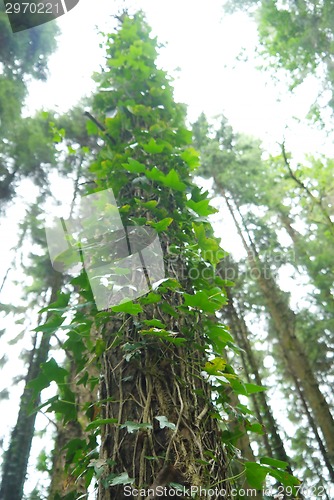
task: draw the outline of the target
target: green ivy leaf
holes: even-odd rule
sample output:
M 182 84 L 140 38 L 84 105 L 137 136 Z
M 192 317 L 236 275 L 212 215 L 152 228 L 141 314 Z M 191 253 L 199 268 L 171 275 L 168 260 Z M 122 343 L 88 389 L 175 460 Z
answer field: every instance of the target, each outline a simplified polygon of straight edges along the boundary
M 223 349 L 225 348 L 227 343 L 232 342 L 233 342 L 233 338 L 227 329 L 227 328 L 222 325 L 208 325 L 206 329 L 206 332 L 209 339 L 215 344 L 218 349 Z
M 191 170 L 195 170 L 200 165 L 200 161 L 199 154 L 193 147 L 190 147 L 180 154 L 181 158 L 186 162 L 190 169 Z
M 51 334 L 57 331 L 65 319 L 65 318 L 59 315 L 52 315 L 48 321 L 43 325 L 37 327 L 32 331 L 38 332 L 49 333 Z
M 27 386 L 31 388 L 37 393 L 48 387 L 53 381 L 60 385 L 60 384 L 64 384 L 65 379 L 68 374 L 68 371 L 58 365 L 54 358 L 52 358 L 47 362 L 41 364 L 41 370 L 38 376 L 34 379 L 29 382 Z
M 164 185 L 178 191 L 184 191 L 186 188 L 186 184 L 181 181 L 178 173 L 173 169 L 171 169 L 167 176 L 161 181 Z
M 211 375 L 221 375 L 222 372 L 224 372 L 227 363 L 225 359 L 221 358 L 214 358 L 214 359 L 207 361 L 204 368 L 207 373 Z
M 247 480 L 250 486 L 260 491 L 263 487 L 264 482 L 269 470 L 268 468 L 256 463 L 252 462 L 247 462 L 246 464 L 245 462 L 246 476 Z
M 168 421 L 167 417 L 165 416 L 156 416 L 155 419 L 159 421 L 159 425 L 162 430 L 164 428 L 167 427 L 171 429 L 174 430 L 176 429 L 176 425 L 173 423 Z
M 218 212 L 218 210 L 213 207 L 210 206 L 210 200 L 205 199 L 198 202 L 195 202 L 195 201 L 191 199 L 187 201 L 187 206 L 201 216 L 207 216 Z
M 246 424 L 246 428 L 248 431 L 256 433 L 256 434 L 263 435 L 264 433 L 262 425 L 259 423 L 255 423 L 251 424 Z M 261 463 L 266 463 L 261 461 L 263 460 L 260 460 Z
M 237 406 L 238 409 L 244 414 L 253 415 L 253 411 L 251 410 L 246 406 L 240 403 Z
M 147 170 L 146 169 L 145 165 L 131 158 L 128 158 L 128 163 L 122 163 L 123 168 L 132 173 L 143 173 Z
M 28 383 L 28 387 L 32 389 L 37 394 L 50 385 L 50 380 L 42 373 L 40 373 L 37 378 L 34 379 L 29 382 Z
M 144 297 L 143 296 L 140 300 L 141 304 L 146 305 L 160 302 L 162 296 L 154 292 L 150 292 L 149 294 Z
M 69 373 L 67 370 L 59 366 L 57 362 L 56 362 L 54 358 L 52 358 L 47 362 L 42 364 L 41 366 L 43 374 L 47 377 L 50 382 L 54 380 L 57 384 L 61 384 L 64 383 L 65 378 Z
M 299 479 L 298 479 L 287 472 L 282 470 L 276 469 L 269 469 L 268 467 L 268 474 L 279 481 L 280 483 L 286 487 L 289 486 L 291 487 L 300 485 L 300 483 Z
M 147 106 L 141 105 L 143 104 L 140 104 L 132 106 L 127 106 L 127 108 L 130 112 L 136 116 L 140 116 L 145 117 L 149 116 L 152 111 L 152 108 Z
M 131 207 L 129 204 L 127 204 L 123 205 L 123 206 L 119 208 L 119 212 L 122 213 L 128 213 L 130 211 Z
M 179 315 L 178 315 L 177 311 L 173 308 L 166 302 L 165 302 L 161 304 L 161 310 L 167 314 L 168 314 L 173 317 L 178 318 Z
M 184 296 L 184 305 L 190 307 L 202 310 L 202 311 L 212 313 L 212 314 L 216 312 L 216 310 L 221 308 L 221 305 L 216 303 L 212 300 L 208 298 L 207 294 L 203 291 L 200 291 L 193 295 L 185 293 Z
M 239 429 L 241 428 L 236 427 L 236 429 L 232 432 L 233 431 L 228 431 L 226 430 L 222 432 L 222 439 L 224 443 L 230 443 L 234 445 L 235 446 L 238 441 L 241 437 L 245 435 L 245 434 L 244 430 Z
M 39 312 L 39 314 L 49 311 L 55 311 L 62 312 L 67 311 L 67 307 L 70 299 L 71 294 L 69 293 L 65 293 L 57 291 L 57 297 L 56 301 L 46 307 L 42 308 Z
M 173 218 L 165 218 L 160 221 L 155 223 L 156 222 L 149 221 L 147 224 L 151 226 L 159 233 L 166 230 L 173 221 Z
M 158 201 L 154 200 L 152 200 L 145 202 L 136 198 L 135 197 L 135 202 L 145 208 L 152 209 L 156 207 L 158 203 Z
M 165 324 L 161 322 L 162 321 L 155 319 L 151 319 L 153 320 L 143 320 L 142 323 L 148 326 L 158 328 L 165 329 Z
M 161 182 L 165 177 L 165 175 L 155 166 L 150 170 L 146 172 L 146 177 L 151 180 Z
M 267 390 L 267 388 L 263 386 L 261 386 L 251 383 L 246 383 L 244 384 L 248 394 L 258 393 L 259 392 L 263 392 Z
M 148 330 L 142 330 L 139 332 L 143 335 L 150 335 L 161 338 L 162 339 L 172 343 L 176 345 L 179 345 L 186 342 L 187 341 L 186 339 L 181 337 L 177 337 L 178 333 L 179 332 L 175 332 L 167 331 L 163 329 L 156 328 L 152 328 Z
M 130 478 L 129 477 L 127 472 L 121 473 L 123 474 L 118 475 L 111 480 L 110 485 L 119 485 L 132 484 L 134 481 L 134 479 Z
M 59 399 L 54 401 L 47 410 L 47 412 L 53 412 L 58 413 L 60 414 L 62 418 L 64 423 L 77 419 L 77 415 L 75 402 L 73 396 L 72 401 L 61 399 Z
M 149 142 L 148 143 L 143 145 L 143 150 L 144 148 L 145 152 L 152 154 L 156 154 L 160 153 L 164 150 L 165 146 L 164 144 L 159 143 L 152 138 L 151 138 Z
M 263 464 L 269 465 L 276 468 L 285 470 L 288 466 L 289 465 L 287 462 L 275 459 L 268 457 L 261 457 L 260 459 L 260 463 Z
M 249 395 L 247 391 L 244 383 L 239 379 L 235 379 L 235 377 L 233 377 L 228 379 L 231 386 L 236 394 L 247 396 Z
M 114 306 L 110 309 L 114 312 L 120 312 L 129 314 L 134 315 L 136 315 L 142 312 L 144 312 L 143 311 L 142 307 L 138 304 L 136 304 L 131 301 L 128 301 L 123 303 L 116 306 Z

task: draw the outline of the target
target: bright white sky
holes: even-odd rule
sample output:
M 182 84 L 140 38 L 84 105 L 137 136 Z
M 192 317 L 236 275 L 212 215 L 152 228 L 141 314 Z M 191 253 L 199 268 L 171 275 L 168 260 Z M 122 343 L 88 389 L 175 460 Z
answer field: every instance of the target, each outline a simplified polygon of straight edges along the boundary
M 189 118 L 193 122 L 203 110 L 210 118 L 224 112 L 236 130 L 257 136 L 264 140 L 266 147 L 270 149 L 285 135 L 289 146 L 297 153 L 317 150 L 322 137 L 305 124 L 304 117 L 317 93 L 316 81 L 309 79 L 295 95 L 290 95 L 284 82 L 275 86 L 269 75 L 256 70 L 253 55 L 257 42 L 256 29 L 249 17 L 240 13 L 233 16 L 225 14 L 222 7 L 223 0 L 142 0 L 131 3 L 144 11 L 155 35 L 167 46 L 161 51 L 160 64 L 175 77 L 175 96 L 177 100 L 188 104 Z M 47 83 L 33 83 L 30 89 L 29 108 L 50 107 L 65 110 L 74 105 L 80 97 L 92 90 L 91 73 L 99 69 L 99 65 L 103 60 L 103 50 L 98 48 L 102 38 L 97 34 L 96 25 L 100 31 L 107 31 L 114 26 L 114 20 L 110 16 L 117 12 L 119 6 L 129 2 L 103 0 L 80 0 L 79 4 L 66 15 L 58 19 L 62 32 L 57 53 L 52 57 L 50 63 L 51 75 Z M 236 58 L 242 48 L 250 57 L 249 63 L 238 63 Z M 304 124 L 298 126 L 293 117 L 301 119 Z M 181 67 L 179 73 L 174 70 Z M 286 132 L 285 127 L 291 128 Z
M 203 110 L 210 119 L 224 112 L 236 131 L 244 132 L 262 138 L 265 148 L 271 152 L 277 151 L 276 144 L 285 136 L 287 146 L 300 161 L 306 153 L 333 150 L 333 145 L 320 133 L 311 128 L 304 118 L 317 93 L 316 82 L 309 78 L 294 95 L 288 93 L 287 87 L 282 78 L 280 84 L 274 85 L 269 75 L 255 70 L 254 51 L 257 41 L 256 28 L 246 15 L 238 14 L 229 17 L 223 12 L 221 0 L 142 0 L 132 4 L 144 10 L 155 35 L 167 46 L 161 50 L 160 65 L 176 78 L 174 85 L 176 100 L 187 104 L 190 122 L 194 121 Z M 95 27 L 106 32 L 114 26 L 114 21 L 110 16 L 118 11 L 118 6 L 123 3 L 109 0 L 80 0 L 79 4 L 68 14 L 58 19 L 62 34 L 60 38 L 58 51 L 50 59 L 50 77 L 47 83 L 31 83 L 26 113 L 42 108 L 51 108 L 65 111 L 93 89 L 91 75 L 103 61 L 103 50 L 99 49 L 100 38 Z M 2 222 L 0 233 L 4 252 L 14 244 L 16 235 L 12 221 Z M 223 247 L 229 250 L 233 247 L 236 235 L 227 220 L 224 226 Z M 10 262 L 10 257 L 0 262 L 0 281 Z M 238 62 L 236 57 L 243 48 L 248 55 L 249 62 Z M 13 425 L 13 415 L 8 414 L 7 425 Z M 25 188 L 21 192 L 23 198 L 29 198 L 29 194 Z M 14 209 L 8 213 L 16 216 L 18 212 Z

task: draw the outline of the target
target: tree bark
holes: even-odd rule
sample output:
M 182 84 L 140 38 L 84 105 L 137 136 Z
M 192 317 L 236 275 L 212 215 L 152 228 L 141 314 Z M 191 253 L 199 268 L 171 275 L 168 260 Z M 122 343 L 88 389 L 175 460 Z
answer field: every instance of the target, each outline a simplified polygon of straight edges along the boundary
M 261 387 L 263 384 L 256 358 L 255 358 L 249 338 L 250 335 L 245 321 L 241 314 L 238 313 L 234 305 L 234 299 L 231 290 L 227 289 L 227 294 L 229 298 L 229 302 L 226 310 L 228 321 L 240 347 L 244 352 L 242 358 L 247 380 L 250 383 L 255 383 Z M 290 462 L 278 430 L 277 424 L 267 401 L 267 397 L 264 391 L 252 395 L 252 399 L 256 415 L 264 430 L 263 439 L 266 452 L 269 456 L 289 463 L 288 470 L 292 474 Z M 250 374 L 254 375 L 254 379 L 250 378 Z
M 36 416 L 36 412 L 31 413 L 31 407 L 36 408 L 40 403 L 40 393 L 35 397 L 32 389 L 28 387 L 28 383 L 39 376 L 41 364 L 47 361 L 50 345 L 50 335 L 43 332 L 40 344 L 32 353 L 31 360 L 25 382 L 25 387 L 21 399 L 19 412 L 16 424 L 11 435 L 9 447 L 5 454 L 2 473 L 2 479 L 0 493 L 1 500 L 21 500 L 23 496 L 23 490 L 25 481 L 31 446 L 34 434 Z M 54 272 L 50 300 L 50 305 L 57 299 L 57 291 L 60 289 L 62 277 L 59 273 Z M 53 313 L 48 313 L 47 320 L 51 315 Z
M 103 357 L 102 369 L 103 373 L 100 394 L 101 399 L 112 398 L 103 408 L 102 418 L 115 419 L 124 426 L 106 425 L 102 431 L 101 459 L 105 462 L 104 479 L 113 474 L 126 473 L 135 480 L 136 487 L 155 489 L 159 486 L 166 489 L 165 495 L 159 498 L 170 498 L 167 485 L 171 482 L 197 487 L 220 483 L 227 493 L 225 498 L 229 498 L 228 466 L 216 419 L 211 416 L 214 410 L 210 401 L 210 386 L 200 373 L 205 361 L 204 342 L 200 332 L 199 314 L 191 323 L 189 317 L 173 316 L 165 313 L 157 304 L 145 309 L 145 315 L 139 315 L 135 322 L 131 316 L 109 322 L 105 329 L 104 336 L 108 346 Z M 123 340 L 141 345 L 145 338 L 138 333 L 138 326 L 142 320 L 158 318 L 166 324 L 168 331 L 180 332 L 182 328 L 187 328 L 193 335 L 191 346 L 176 346 L 160 340 L 152 340 L 127 362 L 124 356 L 124 349 L 111 348 L 117 335 L 121 334 Z M 102 479 L 99 491 L 99 500 L 119 500 L 128 498 L 123 485 L 110 487 Z M 150 425 L 133 433 L 126 426 L 126 421 Z M 166 299 L 171 307 L 181 304 L 180 294 L 173 294 Z M 171 428 L 160 426 L 157 418 L 162 416 L 175 425 Z M 146 498 L 158 498 L 156 493 Z M 213 499 L 218 499 L 219 495 L 213 495 Z M 198 349 L 193 349 L 194 343 Z
M 292 222 L 288 215 L 279 209 L 279 216 L 283 226 L 292 240 L 294 249 L 299 263 L 305 267 L 314 284 L 320 292 L 320 298 L 321 306 L 330 313 L 332 313 L 334 306 L 334 296 L 331 288 L 332 282 L 330 276 L 326 275 L 327 280 L 325 284 L 323 277 L 319 280 L 319 271 L 314 266 L 306 250 L 302 237 L 296 229 L 292 226 Z
M 279 289 L 269 271 L 265 272 L 262 266 L 254 244 L 249 245 L 244 237 L 229 200 L 222 189 L 222 193 L 233 218 L 247 254 L 249 263 L 254 275 L 265 298 L 267 305 L 267 309 L 273 321 L 278 336 L 278 340 L 284 354 L 288 368 L 298 380 L 304 392 L 305 397 L 326 443 L 327 453 L 331 464 L 334 464 L 334 421 L 325 398 L 320 390 L 318 382 L 314 374 L 309 361 L 296 335 L 296 330 L 297 316 L 289 307 L 283 297 L 282 293 Z

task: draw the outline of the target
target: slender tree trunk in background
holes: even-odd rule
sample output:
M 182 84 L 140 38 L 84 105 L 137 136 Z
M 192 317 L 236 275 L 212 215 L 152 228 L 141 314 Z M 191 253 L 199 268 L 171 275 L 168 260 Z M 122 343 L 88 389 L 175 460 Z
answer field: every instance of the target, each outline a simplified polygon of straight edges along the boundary
M 237 446 L 240 450 L 243 457 L 248 461 L 257 462 L 251 446 L 248 434 L 245 428 L 245 425 L 238 422 L 232 422 L 231 427 L 232 431 L 238 428 L 245 433 L 238 439 Z M 230 397 L 231 402 L 233 406 L 237 406 L 241 402 L 239 400 L 233 392 L 231 392 Z M 242 466 L 239 470 L 241 473 Z
M 85 482 L 79 479 L 76 483 L 72 476 L 66 472 L 66 451 L 64 448 L 69 441 L 73 439 L 82 439 L 82 429 L 78 421 L 72 421 L 65 426 L 59 422 L 57 424 L 57 432 L 55 440 L 54 449 L 52 455 L 52 466 L 51 481 L 49 489 L 48 499 L 53 500 L 60 499 L 73 492 L 80 494 L 85 494 L 87 491 L 84 483 Z
M 278 338 L 288 365 L 303 388 L 305 396 L 309 405 L 312 410 L 316 421 L 323 434 L 326 443 L 328 454 L 332 463 L 334 463 L 334 421 L 329 409 L 329 407 L 320 389 L 308 359 L 297 338 L 295 332 L 295 315 L 286 304 L 280 295 L 280 292 L 273 280 L 261 275 L 258 280 L 260 286 L 266 297 L 268 308 L 276 328 L 279 334 Z M 256 264 L 252 269 L 258 269 Z
M 267 303 L 267 309 L 274 323 L 278 336 L 278 340 L 287 363 L 288 368 L 294 375 L 299 382 L 304 391 L 304 395 L 313 413 L 314 418 L 323 435 L 326 444 L 328 457 L 331 463 L 334 464 L 334 421 L 327 403 L 320 389 L 308 359 L 296 335 L 296 316 L 286 303 L 281 292 L 269 272 L 265 273 L 253 243 L 251 246 L 246 242 L 229 200 L 222 189 L 222 195 L 223 195 L 242 241 L 248 256 L 249 263 Z
M 33 395 L 33 391 L 28 386 L 29 382 L 39 376 L 41 364 L 47 361 L 50 345 L 50 335 L 43 332 L 40 344 L 34 351 L 25 381 L 25 387 L 21 399 L 19 412 L 16 424 L 11 435 L 9 447 L 5 454 L 2 473 L 2 479 L 0 493 L 1 500 L 21 500 L 23 496 L 23 491 L 27 470 L 31 446 L 34 434 L 36 416 L 36 412 L 31 413 L 31 408 L 37 407 L 40 403 L 40 392 L 32 401 Z M 57 291 L 60 290 L 62 278 L 61 274 L 54 272 L 50 300 L 50 305 L 57 299 Z M 48 313 L 48 318 L 53 313 Z
M 65 364 L 69 365 L 69 376 L 68 383 L 72 391 L 75 395 L 75 399 L 77 407 L 78 419 L 64 424 L 61 420 L 56 423 L 57 428 L 52 456 L 52 466 L 51 479 L 48 491 L 48 500 L 60 499 L 72 493 L 83 495 L 87 494 L 87 490 L 84 477 L 77 479 L 67 470 L 66 449 L 66 444 L 75 439 L 84 439 L 85 437 L 83 426 L 89 424 L 84 414 L 83 407 L 86 403 L 90 404 L 97 400 L 97 388 L 92 391 L 84 385 L 76 386 L 77 372 L 74 360 L 67 357 Z M 82 173 L 83 157 L 80 155 L 73 169 L 75 172 L 75 177 L 72 200 L 70 209 L 69 218 L 73 217 L 73 212 L 79 191 L 79 184 Z M 90 365 L 89 370 L 91 375 L 99 375 L 95 365 Z
M 226 321 L 230 326 L 237 343 L 242 350 L 240 354 L 244 371 L 248 382 L 253 382 L 250 376 L 250 372 L 255 375 L 255 382 L 259 385 L 263 385 L 260 383 L 260 376 L 256 377 L 257 369 L 250 363 L 250 359 L 252 355 L 251 350 L 250 352 L 251 347 L 245 344 L 241 330 L 241 321 L 243 320 L 237 313 L 234 307 L 232 295 L 230 289 L 227 292 L 229 298 L 229 302 L 226 309 Z M 259 402 L 256 395 L 252 394 L 251 397 L 255 413 L 257 419 L 264 429 L 264 433 L 262 437 L 265 450 L 268 456 L 274 456 L 269 440 L 269 437 L 265 427 L 263 416 L 260 407 Z M 258 393 L 262 395 L 264 393 Z M 250 367 L 248 365 L 249 362 Z
M 249 332 L 244 319 L 241 314 L 236 311 L 233 301 L 232 291 L 228 289 L 227 294 L 229 298 L 229 302 L 226 309 L 227 313 L 227 319 L 231 326 L 231 329 L 236 337 L 238 345 L 243 349 L 242 358 L 247 380 L 251 383 L 255 382 L 259 387 L 263 385 L 257 361 L 254 355 L 249 339 Z M 290 462 L 278 430 L 276 422 L 272 414 L 265 392 L 260 392 L 252 395 L 253 402 L 257 418 L 264 428 L 263 440 L 267 454 L 272 457 L 289 463 L 288 471 L 292 473 Z M 254 376 L 254 380 L 250 377 L 250 373 Z
M 306 400 L 303 393 L 303 390 L 298 380 L 294 376 L 294 375 L 290 373 L 294 381 L 297 390 L 309 424 L 313 432 L 323 458 L 330 476 L 331 481 L 334 483 L 334 470 L 332 466 L 325 447 L 321 438 L 319 434 L 317 426 L 312 415 L 310 411 Z
M 279 216 L 283 226 L 289 235 L 293 243 L 297 258 L 300 263 L 306 268 L 308 274 L 317 288 L 318 288 L 321 293 L 321 299 L 322 305 L 325 309 L 328 303 L 332 311 L 334 306 L 334 298 L 333 293 L 330 286 L 326 286 L 323 279 L 319 281 L 319 274 L 317 270 L 316 271 L 310 260 L 310 256 L 308 255 L 303 242 L 303 238 L 298 231 L 293 228 L 291 219 L 282 211 L 280 211 Z

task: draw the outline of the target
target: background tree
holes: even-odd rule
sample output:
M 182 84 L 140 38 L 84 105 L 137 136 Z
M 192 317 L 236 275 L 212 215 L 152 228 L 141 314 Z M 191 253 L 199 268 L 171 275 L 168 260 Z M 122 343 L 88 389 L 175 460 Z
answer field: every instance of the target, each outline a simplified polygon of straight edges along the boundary
M 334 49 L 333 42 L 334 8 L 332 0 L 324 0 L 307 2 L 303 0 L 280 2 L 276 0 L 265 1 L 249 0 L 227 1 L 226 5 L 227 11 L 234 11 L 238 9 L 244 10 L 254 17 L 257 24 L 260 44 L 260 53 L 271 68 L 283 68 L 287 70 L 291 81 L 290 90 L 302 83 L 308 75 L 315 75 L 322 83 L 319 98 L 314 107 L 315 117 L 319 119 L 319 108 L 325 104 L 334 109 Z M 324 102 L 322 94 L 326 97 Z
M 0 199 L 2 207 L 13 195 L 19 178 L 31 177 L 42 185 L 45 178 L 42 167 L 53 162 L 52 149 L 48 136 L 49 120 L 40 113 L 35 117 L 23 119 L 21 115 L 25 97 L 27 93 L 27 87 L 32 78 L 42 80 L 46 80 L 48 58 L 56 48 L 56 38 L 58 31 L 56 23 L 50 23 L 28 30 L 13 34 L 2 3 L 0 9 L 0 137 Z

